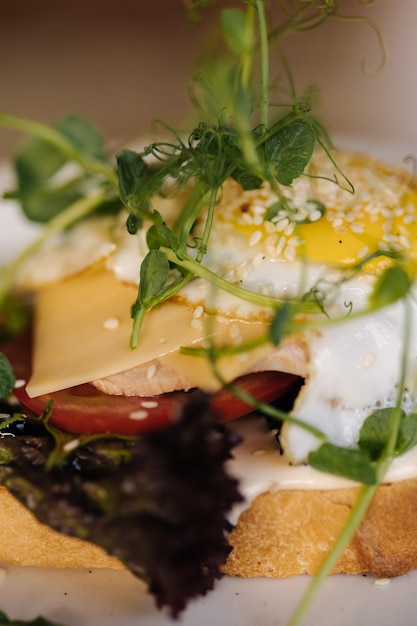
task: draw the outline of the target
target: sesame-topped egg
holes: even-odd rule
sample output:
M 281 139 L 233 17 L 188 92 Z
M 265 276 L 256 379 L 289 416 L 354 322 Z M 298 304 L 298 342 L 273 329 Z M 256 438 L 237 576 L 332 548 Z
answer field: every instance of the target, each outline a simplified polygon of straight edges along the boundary
M 417 330 L 413 327 L 405 334 L 405 305 L 403 300 L 376 310 L 369 308 L 369 298 L 380 273 L 398 258 L 413 278 L 417 252 L 416 191 L 405 173 L 396 171 L 370 158 L 341 152 L 336 155 L 337 171 L 326 156 L 314 158 L 312 166 L 292 186 L 273 189 L 268 185 L 247 192 L 234 180 L 227 180 L 219 193 L 205 253 L 200 263 L 221 281 L 213 281 L 198 277 L 188 282 L 175 297 L 177 301 L 195 309 L 198 315 L 192 319 L 192 326 L 203 331 L 207 320 L 214 312 L 216 319 L 247 324 L 253 322 L 269 323 L 281 301 L 292 298 L 295 302 L 316 301 L 318 314 L 308 318 L 309 326 L 285 337 L 283 344 L 272 346 L 257 360 L 252 359 L 246 369 L 244 354 L 238 355 L 239 367 L 229 371 L 244 373 L 273 369 L 301 375 L 305 381 L 292 410 L 293 415 L 324 433 L 330 441 L 345 446 L 355 445 L 362 422 L 375 409 L 396 404 L 402 370 L 403 350 L 407 345 L 406 391 L 402 399 L 405 407 L 412 409 L 417 405 Z M 34 277 L 35 288 L 42 284 L 42 255 L 47 255 L 46 267 L 54 267 L 54 280 L 101 262 L 122 283 L 138 284 L 140 265 L 147 252 L 146 228 L 131 236 L 124 227 L 125 214 L 98 225 L 95 221 L 86 221 L 62 236 L 60 240 L 40 253 L 24 270 L 26 285 Z M 292 461 L 303 462 L 321 441 L 298 426 L 286 424 L 281 432 L 284 451 Z M 157 210 L 171 226 L 182 205 L 179 199 L 157 199 Z M 191 258 L 196 255 L 206 223 L 207 212 L 203 211 L 195 223 L 187 252 Z M 407 299 L 412 319 L 417 319 L 417 305 L 412 297 Z M 228 342 L 233 345 L 241 341 L 240 333 L 227 332 Z M 254 294 L 253 298 L 239 298 L 239 289 Z M 223 280 L 237 289 L 221 289 Z M 267 296 L 269 304 L 257 295 Z

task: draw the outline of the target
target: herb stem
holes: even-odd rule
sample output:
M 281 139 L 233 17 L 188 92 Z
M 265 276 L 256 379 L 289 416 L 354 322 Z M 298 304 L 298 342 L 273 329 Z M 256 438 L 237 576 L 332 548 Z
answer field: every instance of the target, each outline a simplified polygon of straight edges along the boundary
M 261 61 L 260 65 L 261 69 L 261 78 L 260 115 L 260 124 L 265 130 L 269 125 L 269 54 L 268 31 L 266 21 L 265 10 L 263 0 L 256 0 L 256 4 L 258 16 Z
M 169 261 L 193 274 L 207 281 L 213 286 L 241 299 L 261 307 L 276 308 L 284 303 L 284 299 L 254 292 L 239 286 L 232 284 L 214 272 L 184 253 L 180 253 L 176 254 L 171 248 L 161 247 L 161 250 Z M 301 304 L 302 310 L 306 312 L 318 312 L 318 305 L 314 302 L 306 302 Z
M 290 619 L 286 626 L 298 626 L 308 611 L 318 592 L 323 583 L 334 567 L 351 539 L 364 516 L 373 498 L 379 484 L 362 487 L 360 493 L 353 506 L 346 522 L 334 545 L 325 558 L 318 572 L 312 580 Z
M 398 387 L 397 402 L 392 414 L 389 436 L 387 443 L 381 456 L 378 465 L 378 474 L 379 480 L 382 480 L 395 454 L 395 449 L 397 442 L 402 412 L 402 405 L 405 388 L 405 381 L 407 368 L 409 341 L 411 329 L 411 312 L 408 300 L 404 299 L 404 328 L 401 358 L 401 375 Z
M 105 163 L 96 159 L 86 157 L 61 133 L 52 127 L 41 123 L 3 113 L 0 113 L 0 125 L 26 133 L 39 138 L 53 146 L 66 156 L 71 160 L 77 163 L 90 173 L 103 176 L 117 191 L 118 188 L 118 179 L 116 173 Z
M 208 242 L 214 218 L 215 208 L 217 200 L 218 188 L 212 188 L 210 195 L 210 199 L 208 209 L 206 222 L 205 222 L 203 235 L 200 243 L 198 252 L 196 257 L 196 261 L 200 263 L 205 254 L 206 254 Z M 207 194 L 204 194 L 204 200 L 205 200 Z
M 395 448 L 397 441 L 402 411 L 402 403 L 405 387 L 405 380 L 407 369 L 407 361 L 409 338 L 411 327 L 411 314 L 408 302 L 405 298 L 404 303 L 405 309 L 403 347 L 401 355 L 401 372 L 396 405 L 392 413 L 389 436 L 383 452 L 376 465 L 376 471 L 377 481 L 375 485 L 362 487 L 345 524 L 336 542 L 327 555 L 317 574 L 308 587 L 301 601 L 297 606 L 287 626 L 298 626 L 310 607 L 319 589 L 336 564 L 349 542 L 352 538 L 366 513 L 378 488 L 381 483 L 390 464 L 395 454 Z

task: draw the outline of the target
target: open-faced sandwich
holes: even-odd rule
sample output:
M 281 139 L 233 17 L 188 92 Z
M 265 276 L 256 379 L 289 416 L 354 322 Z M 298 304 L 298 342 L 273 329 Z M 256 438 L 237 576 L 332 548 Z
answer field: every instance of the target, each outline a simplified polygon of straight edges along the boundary
M 261 81 L 259 119 L 253 127 L 248 119 L 253 96 L 246 76 L 255 48 L 254 23 L 259 21 L 261 57 L 265 65 L 268 42 L 263 2 L 222 12 L 222 26 L 233 57 L 225 68 L 228 108 L 216 110 L 216 124 L 207 119 L 188 134 L 155 142 L 140 150 L 121 150 L 109 165 L 99 133 L 77 117 L 68 117 L 52 129 L 3 115 L 0 121 L 34 134 L 16 158 L 17 196 L 28 217 L 46 222 L 44 234 L 3 273 L 3 325 L 8 332 L 17 319 L 29 318 L 24 330 L 4 341 L 2 396 L 13 393 L 21 405 L 0 429 L 0 559 L 20 564 L 72 567 L 127 567 L 148 583 L 158 602 L 177 614 L 191 597 L 207 591 L 220 574 L 284 577 L 321 571 L 370 572 L 378 577 L 397 576 L 417 566 L 417 456 L 415 286 L 417 196 L 412 176 L 365 156 L 334 149 L 304 100 L 293 101 L 284 114 L 270 123 L 266 76 Z M 326 9 L 311 6 L 313 14 L 322 18 Z

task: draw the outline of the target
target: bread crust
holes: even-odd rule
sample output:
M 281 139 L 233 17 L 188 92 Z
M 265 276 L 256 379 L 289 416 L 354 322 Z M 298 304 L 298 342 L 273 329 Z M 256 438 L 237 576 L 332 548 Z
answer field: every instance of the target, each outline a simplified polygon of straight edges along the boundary
M 305 574 L 316 574 L 327 552 L 332 546 L 346 521 L 359 492 L 359 487 L 331 490 L 286 490 L 262 493 L 241 515 L 237 525 L 229 535 L 229 541 L 233 548 L 224 569 L 225 573 L 233 576 L 282 578 Z M 398 576 L 417 567 L 417 478 L 379 487 L 365 518 L 333 571 L 350 574 L 369 573 L 382 578 Z M 102 568 L 123 569 L 123 564 L 100 548 L 87 542 L 61 534 L 42 524 L 4 488 L 0 486 L 0 561 L 26 566 L 73 568 Z
M 0 561 L 7 562 L 17 565 L 30 566 L 83 569 L 96 568 L 111 568 L 122 569 L 123 565 L 115 558 L 108 555 L 104 550 L 90 543 L 58 533 L 49 527 L 38 522 L 31 512 L 15 499 L 4 487 L 0 487 Z
M 325 556 L 334 543 L 343 527 L 358 495 L 360 487 L 319 491 L 312 490 L 276 491 L 261 494 L 240 517 L 237 525 L 228 537 L 233 549 L 224 570 L 227 574 L 245 577 L 265 576 L 275 578 L 290 577 L 302 574 L 316 575 Z M 350 574 L 369 573 L 380 578 L 399 576 L 417 567 L 417 478 L 379 487 L 364 519 L 332 572 Z

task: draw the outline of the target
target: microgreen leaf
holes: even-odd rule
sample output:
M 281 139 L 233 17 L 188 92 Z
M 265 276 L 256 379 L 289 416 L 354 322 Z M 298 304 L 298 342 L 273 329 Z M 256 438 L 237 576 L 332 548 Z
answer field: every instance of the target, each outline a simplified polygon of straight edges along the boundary
M 140 280 L 139 295 L 140 301 L 144 304 L 149 304 L 164 286 L 168 277 L 169 271 L 169 263 L 164 254 L 160 251 L 156 249 L 151 249 L 141 264 L 140 273 Z
M 0 625 L 17 626 L 61 626 L 61 625 L 48 619 L 42 617 L 38 617 L 30 621 L 25 621 L 13 619 L 9 619 L 6 613 L 0 611 Z
M 360 430 L 358 445 L 360 449 L 367 452 L 370 456 L 372 460 L 378 460 L 383 452 L 390 435 L 390 425 L 392 418 L 392 412 L 398 410 L 392 406 L 375 411 L 365 419 Z
M 394 407 L 379 409 L 366 418 L 361 428 L 358 444 L 361 449 L 365 451 L 371 456 L 372 460 L 378 460 L 383 453 L 390 436 L 393 412 L 400 409 Z M 401 410 L 400 420 L 397 438 L 394 448 L 394 452 L 395 456 L 399 456 L 417 444 L 417 413 L 407 414 Z
M 269 329 L 270 336 L 272 343 L 276 346 L 280 343 L 286 331 L 287 327 L 292 315 L 291 306 L 290 302 L 286 299 L 278 309 L 275 314 L 271 322 Z
M 84 155 L 98 160 L 105 161 L 106 159 L 105 143 L 102 135 L 93 125 L 83 118 L 75 115 L 71 115 L 63 118 L 57 123 L 57 128 L 73 145 L 78 151 Z
M 6 356 L 2 353 L 0 353 L 0 398 L 6 398 L 12 393 L 16 380 L 14 372 L 12 367 Z
M 291 185 L 294 179 L 298 177 L 302 174 L 312 155 L 315 142 L 315 132 L 308 126 L 300 122 L 295 122 L 281 128 L 266 141 L 264 145 L 266 162 L 278 181 L 284 185 Z
M 51 127 L 10 116 L 0 115 L 5 124 L 32 133 L 15 158 L 17 189 L 6 193 L 5 197 L 18 199 L 25 214 L 31 221 L 48 222 L 67 209 L 67 207 L 85 197 L 87 186 L 96 174 L 100 174 L 100 185 L 114 184 L 114 172 L 105 161 L 105 148 L 103 136 L 90 124 L 77 116 L 68 116 L 60 120 L 55 126 Z M 113 212 L 120 210 L 120 202 L 112 192 L 104 199 L 106 212 L 111 207 Z M 64 169 L 69 164 L 71 168 Z
M 416 412 L 411 414 L 405 414 L 401 421 L 395 449 L 395 455 L 399 456 L 413 447 L 417 444 L 417 416 Z
M 265 220 L 267 221 L 271 221 L 276 217 L 277 217 L 280 212 L 281 211 L 285 211 L 286 207 L 286 203 L 284 199 L 281 199 L 276 202 L 275 202 L 267 208 L 267 210 L 265 214 Z
M 136 215 L 132 213 L 130 213 L 127 218 L 126 221 L 126 227 L 129 234 L 135 235 L 141 229 L 143 224 L 143 220 Z
M 132 348 L 137 346 L 141 326 L 145 312 L 155 304 L 154 300 L 165 285 L 168 277 L 170 268 L 168 260 L 160 250 L 156 249 L 151 249 L 142 262 L 140 270 L 140 281 L 137 299 L 132 308 L 132 317 L 134 321 L 130 344 Z
M 143 158 L 134 151 L 125 149 L 117 153 L 116 158 L 118 167 L 119 181 L 119 191 L 122 202 L 129 208 L 146 208 L 138 198 L 141 198 L 140 193 L 147 178 L 148 167 Z
M 246 27 L 246 17 L 243 11 L 235 8 L 223 10 L 221 14 L 221 27 L 223 35 L 232 52 L 239 55 L 243 55 L 250 51 L 253 44 L 250 30 Z
M 264 181 L 257 175 L 247 168 L 240 165 L 237 165 L 231 175 L 232 178 L 241 185 L 244 190 L 250 190 L 259 189 Z
M 151 226 L 147 232 L 146 238 L 149 249 L 158 249 L 161 247 L 167 247 L 173 249 L 174 251 L 178 249 L 179 245 L 179 239 L 167 225 L 163 222 L 162 218 L 158 212 L 154 210 L 155 223 Z
M 409 291 L 411 284 L 410 278 L 404 268 L 399 265 L 392 265 L 385 270 L 378 278 L 375 285 L 372 293 L 370 297 L 370 303 L 373 308 L 379 308 L 393 303 L 406 296 Z
M 309 454 L 308 461 L 311 466 L 321 471 L 353 480 L 368 485 L 373 485 L 377 483 L 377 474 L 371 462 L 370 456 L 363 450 L 345 448 L 337 446 L 329 442 L 325 442 L 316 450 Z

